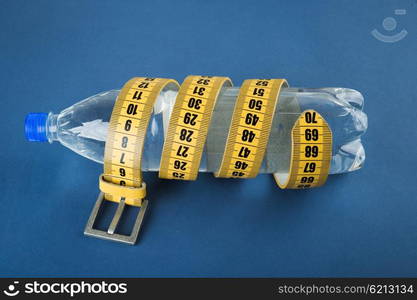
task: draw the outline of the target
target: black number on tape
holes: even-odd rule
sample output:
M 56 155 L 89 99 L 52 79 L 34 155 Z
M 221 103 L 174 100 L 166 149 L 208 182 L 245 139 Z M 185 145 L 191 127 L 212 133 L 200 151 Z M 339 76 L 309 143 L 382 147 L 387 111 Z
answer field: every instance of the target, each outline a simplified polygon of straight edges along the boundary
M 305 165 L 304 169 L 304 173 L 313 173 L 315 171 L 316 167 L 316 163 L 312 162 L 307 162 Z
M 254 109 L 260 111 L 262 107 L 262 102 L 263 104 L 262 100 L 258 100 L 252 99 L 250 100 L 248 105 L 250 109 Z
M 308 144 L 305 148 L 305 157 L 316 157 L 318 156 L 318 152 L 319 152 L 318 146 L 308 146 Z
M 145 89 L 149 87 L 149 83 L 143 82 L 139 84 L 138 87 L 138 88 L 142 88 Z
M 127 146 L 128 141 L 128 137 L 124 136 L 122 139 L 121 147 L 124 148 L 128 147 Z
M 197 99 L 192 97 L 193 98 L 190 98 L 188 102 L 188 106 L 189 108 L 193 108 L 197 110 L 198 110 L 202 107 L 200 106 L 202 102 L 202 100 L 201 99 Z
M 256 126 L 257 122 L 258 124 L 259 118 L 256 114 L 248 113 L 247 113 L 245 120 L 245 122 L 247 125 L 251 125 Z
M 208 85 L 210 81 L 209 79 L 200 79 L 197 81 L 197 85 L 198 84 Z
M 252 130 L 245 130 L 247 129 L 243 130 L 242 135 L 242 141 L 250 142 L 251 143 L 254 139 L 256 135 Z
M 254 88 L 253 93 L 254 96 L 260 96 L 260 97 L 264 96 L 264 94 L 265 90 L 262 88 Z
M 125 131 L 130 131 L 132 122 L 131 120 L 126 120 L 125 125 L 124 127 Z
M 196 125 L 196 121 L 195 121 L 198 116 L 197 114 L 193 114 L 188 112 L 186 113 L 185 113 L 183 121 L 186 124 L 188 124 L 193 126 Z
M 183 179 L 185 175 L 184 173 L 173 172 L 172 175 L 173 173 L 173 177 Z
M 180 134 L 180 140 L 181 140 L 185 141 L 184 140 L 188 142 L 191 142 L 192 140 L 191 136 L 192 136 L 194 132 L 193 130 L 181 129 Z
M 127 108 L 127 113 L 130 115 L 136 115 L 137 113 L 137 107 L 139 107 L 135 104 L 129 104 Z
M 319 134 L 318 129 L 311 129 L 307 128 L 306 130 L 305 128 L 305 140 L 310 141 L 310 140 L 317 141 L 319 137 Z
M 132 99 L 138 100 L 142 99 L 141 97 L 143 93 L 142 91 L 135 91 L 134 95 L 133 95 Z
M 306 112 L 305 115 L 305 119 L 306 123 L 317 123 L 316 118 L 316 112 Z
M 193 91 L 193 94 L 197 94 L 201 96 L 205 95 L 204 94 L 205 88 L 203 87 L 195 87 Z
M 261 81 L 257 81 L 256 84 L 258 86 L 268 86 L 268 81 L 260 80 Z
M 174 162 L 174 168 L 177 169 L 184 170 L 182 171 L 186 170 L 186 167 L 187 163 L 182 161 L 176 160 Z
M 189 148 L 188 146 L 184 146 L 180 145 L 178 148 L 176 155 L 179 156 L 183 157 L 187 157 L 188 156 L 187 151 L 188 153 Z
M 235 169 L 239 169 L 244 170 L 248 167 L 248 164 L 246 162 L 240 161 L 236 161 L 235 165 Z
M 314 177 L 305 177 L 305 176 L 301 178 L 300 182 L 303 183 L 313 183 L 314 179 Z
M 251 151 L 249 148 L 245 147 L 241 147 L 241 148 L 238 155 L 240 157 L 246 158 L 250 155 Z

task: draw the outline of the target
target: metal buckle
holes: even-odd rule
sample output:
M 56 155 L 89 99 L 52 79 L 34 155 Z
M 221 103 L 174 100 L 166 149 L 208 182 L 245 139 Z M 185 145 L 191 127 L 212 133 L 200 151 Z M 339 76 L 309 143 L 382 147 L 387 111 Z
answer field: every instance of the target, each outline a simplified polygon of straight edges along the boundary
M 121 216 L 125 207 L 125 200 L 123 197 L 119 203 L 113 218 L 109 226 L 107 231 L 96 229 L 93 228 L 95 222 L 98 214 L 102 205 L 103 201 L 105 201 L 104 197 L 104 193 L 100 192 L 96 202 L 86 225 L 84 232 L 85 235 L 108 240 L 125 243 L 132 245 L 134 245 L 137 239 L 141 226 L 143 220 L 145 215 L 148 203 L 148 200 L 143 199 L 140 209 L 130 235 L 124 235 L 115 233 Z

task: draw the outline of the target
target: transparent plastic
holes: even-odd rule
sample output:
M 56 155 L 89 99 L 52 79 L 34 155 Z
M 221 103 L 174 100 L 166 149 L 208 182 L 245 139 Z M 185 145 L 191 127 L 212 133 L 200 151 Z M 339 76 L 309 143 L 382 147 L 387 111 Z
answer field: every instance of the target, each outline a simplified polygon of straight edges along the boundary
M 364 102 L 362 95 L 357 90 L 342 88 L 322 88 L 318 89 L 296 88 L 285 88 L 281 91 L 266 153 L 259 173 L 270 173 L 283 172 L 288 169 L 290 153 L 288 147 L 283 147 L 284 142 L 289 140 L 292 126 L 302 111 L 309 109 L 313 109 L 317 111 L 326 119 L 333 133 L 333 148 L 330 174 L 335 174 L 353 171 L 361 168 L 365 160 L 365 152 L 361 142 L 361 137 L 367 129 L 367 115 L 362 111 Z M 46 126 L 46 134 L 49 142 L 59 141 L 63 145 L 83 156 L 99 163 L 103 163 L 103 158 L 108 126 L 114 103 L 120 90 L 111 90 L 90 97 L 69 107 L 58 114 L 49 114 Z M 239 87 L 224 87 L 220 93 L 213 115 L 200 167 L 200 172 L 215 172 L 219 167 L 223 153 L 236 98 L 239 92 Z M 143 156 L 142 171 L 158 171 L 162 152 L 164 138 L 177 91 L 173 90 L 165 90 L 157 99 L 147 132 Z

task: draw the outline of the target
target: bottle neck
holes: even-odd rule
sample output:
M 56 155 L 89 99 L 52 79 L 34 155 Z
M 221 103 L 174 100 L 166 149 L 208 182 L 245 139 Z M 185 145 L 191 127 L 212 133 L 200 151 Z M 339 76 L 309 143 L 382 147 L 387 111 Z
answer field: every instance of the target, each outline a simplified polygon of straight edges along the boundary
M 58 129 L 58 123 L 57 125 L 58 116 L 57 114 L 49 113 L 48 116 L 46 127 L 46 134 L 49 142 L 51 143 L 58 140 L 58 133 L 57 135 Z

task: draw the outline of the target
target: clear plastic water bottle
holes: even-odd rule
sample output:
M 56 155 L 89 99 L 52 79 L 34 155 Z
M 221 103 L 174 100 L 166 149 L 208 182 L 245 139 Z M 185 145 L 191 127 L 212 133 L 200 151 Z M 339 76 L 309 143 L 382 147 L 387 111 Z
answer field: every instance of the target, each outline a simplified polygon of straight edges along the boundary
M 259 173 L 273 173 L 278 172 L 289 164 L 281 162 L 287 150 L 280 147 L 282 140 L 289 138 L 290 124 L 294 123 L 302 111 L 309 109 L 313 109 L 317 111 L 326 119 L 333 133 L 333 147 L 330 174 L 353 171 L 362 167 L 365 159 L 365 152 L 360 140 L 367 128 L 367 116 L 362 110 L 364 102 L 361 93 L 355 90 L 343 88 L 325 88 L 317 89 L 295 88 L 285 88 L 281 91 L 265 156 Z M 59 141 L 63 145 L 81 155 L 99 163 L 103 162 L 104 151 L 109 121 L 119 90 L 112 90 L 92 96 L 69 107 L 58 114 L 48 113 L 31 113 L 27 115 L 25 122 L 25 132 L 28 141 L 47 142 Z M 220 166 L 236 98 L 239 92 L 239 87 L 226 87 L 221 90 L 213 115 L 200 167 L 200 172 L 215 172 Z M 173 90 L 168 90 L 160 94 L 155 104 L 153 114 L 150 121 L 144 147 L 142 166 L 142 171 L 158 171 L 161 157 L 164 139 L 177 92 Z

